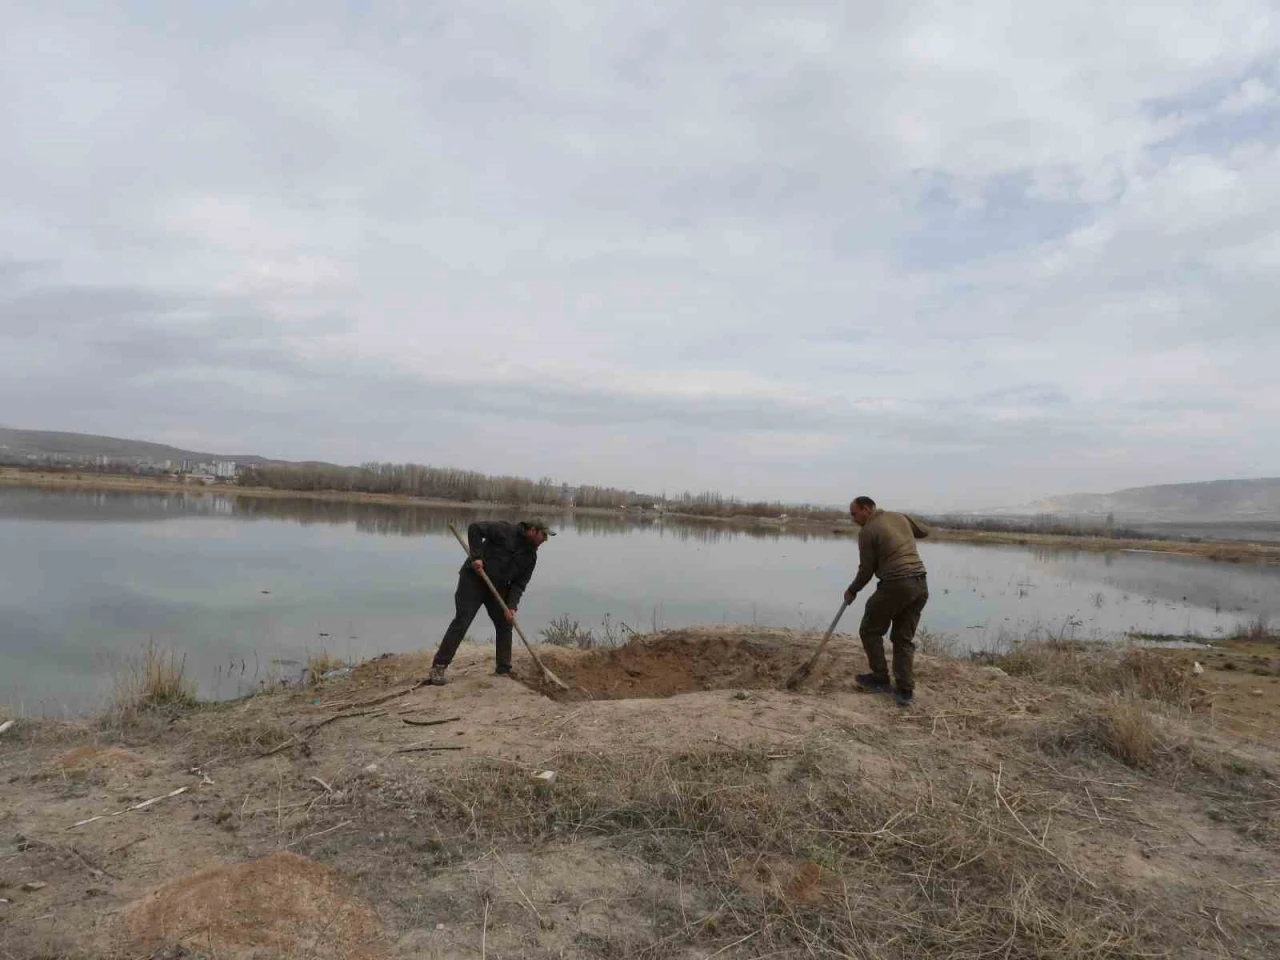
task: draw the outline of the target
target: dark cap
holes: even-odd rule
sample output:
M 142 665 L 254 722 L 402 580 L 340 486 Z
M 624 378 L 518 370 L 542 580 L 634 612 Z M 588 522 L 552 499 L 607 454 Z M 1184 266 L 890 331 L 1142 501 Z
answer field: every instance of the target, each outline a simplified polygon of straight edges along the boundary
M 543 532 L 548 536 L 555 536 L 556 532 L 549 527 L 545 519 L 541 517 L 534 517 L 526 521 L 526 527 Z

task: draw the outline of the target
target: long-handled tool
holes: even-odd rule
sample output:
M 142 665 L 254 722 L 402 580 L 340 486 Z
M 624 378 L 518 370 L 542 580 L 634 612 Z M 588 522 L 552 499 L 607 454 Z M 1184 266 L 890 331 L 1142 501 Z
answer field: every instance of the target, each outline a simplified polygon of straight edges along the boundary
M 548 681 L 562 689 L 569 690 L 569 686 L 554 674 L 542 661 L 529 643 L 520 626 L 515 619 L 501 595 L 483 569 L 476 571 L 497 601 L 504 614 L 508 616 L 512 624 L 529 653 Z M 448 528 L 470 558 L 472 553 L 467 543 L 452 524 L 448 524 Z
M 794 671 L 787 680 L 785 685 L 787 689 L 794 689 L 798 686 L 809 676 L 828 642 L 831 638 L 836 627 L 843 614 L 849 605 L 847 601 L 842 603 L 814 654 L 804 663 Z

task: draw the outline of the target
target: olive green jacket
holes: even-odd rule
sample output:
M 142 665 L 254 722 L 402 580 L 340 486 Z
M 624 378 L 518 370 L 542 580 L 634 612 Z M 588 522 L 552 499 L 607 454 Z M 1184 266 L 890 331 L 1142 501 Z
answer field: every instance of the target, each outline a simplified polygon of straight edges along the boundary
M 849 589 L 855 594 L 869 583 L 874 574 L 882 581 L 891 581 L 925 574 L 925 568 L 918 554 L 914 540 L 928 537 L 929 530 L 908 515 L 876 509 L 860 531 L 858 539 L 860 559 L 858 572 Z

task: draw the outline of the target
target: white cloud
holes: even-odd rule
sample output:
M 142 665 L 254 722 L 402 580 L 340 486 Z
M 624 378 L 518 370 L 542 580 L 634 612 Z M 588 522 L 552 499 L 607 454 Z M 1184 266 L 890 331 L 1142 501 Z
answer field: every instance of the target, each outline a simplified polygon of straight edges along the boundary
M 1275 104 L 1280 97 L 1275 89 L 1257 77 L 1250 77 L 1239 84 L 1221 103 L 1221 109 L 1228 114 L 1241 114 L 1263 107 Z

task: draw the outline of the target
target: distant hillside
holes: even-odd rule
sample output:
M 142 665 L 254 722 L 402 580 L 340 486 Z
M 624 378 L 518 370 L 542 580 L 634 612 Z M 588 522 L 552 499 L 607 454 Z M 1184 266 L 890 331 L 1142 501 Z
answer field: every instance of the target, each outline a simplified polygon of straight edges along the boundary
M 0 427 L 0 456 L 7 458 L 34 456 L 60 456 L 80 458 L 106 457 L 120 460 L 143 458 L 159 461 L 168 460 L 194 460 L 198 461 L 231 460 L 244 464 L 262 464 L 273 462 L 256 455 L 214 453 L 186 450 L 166 445 L 143 441 L 68 432 L 22 430 Z
M 1006 514 L 1050 514 L 1069 517 L 1104 518 L 1110 513 L 1119 522 L 1244 521 L 1280 521 L 1280 477 L 1162 485 L 1131 488 L 1107 494 L 1075 494 L 1049 498 L 999 512 Z

